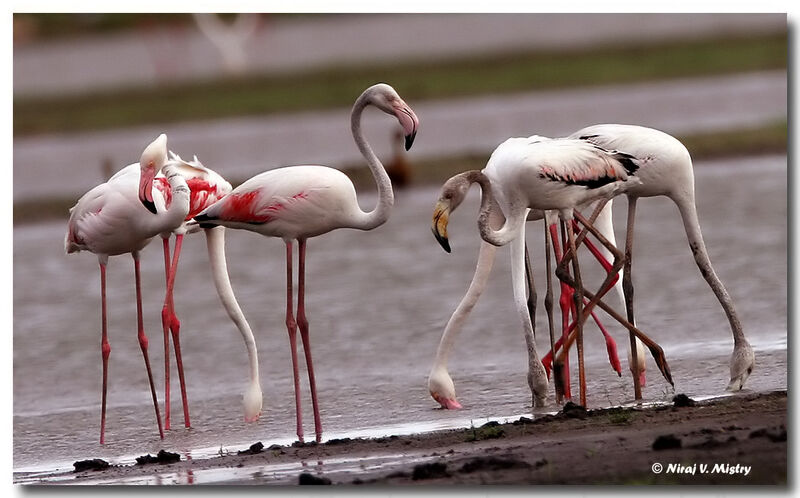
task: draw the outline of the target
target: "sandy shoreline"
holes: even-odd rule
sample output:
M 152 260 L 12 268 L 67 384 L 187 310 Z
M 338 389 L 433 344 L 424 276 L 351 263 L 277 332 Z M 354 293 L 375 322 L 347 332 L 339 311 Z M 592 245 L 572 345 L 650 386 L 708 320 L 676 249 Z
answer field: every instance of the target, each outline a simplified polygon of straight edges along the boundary
M 14 474 L 15 482 L 51 484 L 270 484 L 327 483 L 347 485 L 534 484 L 787 484 L 787 444 L 786 439 L 787 391 L 766 393 L 746 393 L 687 406 L 590 410 L 575 409 L 510 423 L 405 436 L 331 440 L 321 445 L 270 446 L 259 451 L 231 453 L 210 459 L 111 467 L 107 469 L 33 476 Z

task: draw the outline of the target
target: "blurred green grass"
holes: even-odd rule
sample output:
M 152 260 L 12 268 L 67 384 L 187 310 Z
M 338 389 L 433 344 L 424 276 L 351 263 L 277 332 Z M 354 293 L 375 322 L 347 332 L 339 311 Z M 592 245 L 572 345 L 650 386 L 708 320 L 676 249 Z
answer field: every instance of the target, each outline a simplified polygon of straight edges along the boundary
M 787 122 L 783 121 L 752 128 L 689 135 L 678 137 L 688 148 L 694 160 L 733 156 L 743 156 L 770 153 L 787 153 Z M 491 151 L 484 154 L 474 154 L 415 160 L 409 160 L 412 171 L 411 177 L 414 185 L 441 185 L 447 178 L 464 171 L 483 168 Z M 13 213 L 14 225 L 49 219 L 67 219 L 69 208 L 77 201 L 77 197 L 61 198 L 33 199 L 14 202 Z M 374 178 L 363 163 L 342 166 L 342 170 L 352 179 L 359 192 L 374 191 Z M 227 178 L 235 186 L 243 182 L 245 178 Z
M 13 131 L 15 136 L 40 133 L 91 130 L 155 123 L 164 123 L 350 106 L 357 95 L 372 83 L 383 81 L 392 84 L 407 101 L 412 103 L 427 99 L 441 99 L 488 94 L 647 81 L 686 77 L 727 74 L 787 67 L 787 34 L 666 43 L 659 45 L 603 47 L 591 50 L 516 53 L 432 62 L 402 62 L 366 67 L 334 67 L 282 76 L 253 76 L 242 79 L 220 79 L 159 87 L 151 89 L 129 88 L 77 96 L 44 98 L 14 98 Z

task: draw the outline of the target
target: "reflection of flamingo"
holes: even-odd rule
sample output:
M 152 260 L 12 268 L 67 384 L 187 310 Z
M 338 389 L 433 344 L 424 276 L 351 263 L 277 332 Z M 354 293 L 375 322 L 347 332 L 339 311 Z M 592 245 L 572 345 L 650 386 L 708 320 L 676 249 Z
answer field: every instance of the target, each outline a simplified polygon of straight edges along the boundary
M 224 256 L 224 228 L 206 229 L 208 249 L 211 261 L 215 285 L 226 309 L 242 334 L 247 348 L 250 362 L 250 384 L 245 393 L 245 421 L 255 421 L 260 414 L 262 398 L 258 375 L 258 363 L 255 343 L 249 327 L 236 302 L 227 274 L 227 269 Z M 190 421 L 179 339 L 180 323 L 174 311 L 173 293 L 178 263 L 183 237 L 187 232 L 187 226 L 185 222 L 170 232 L 162 233 L 167 289 L 162 314 L 162 324 L 164 336 L 165 360 L 165 409 L 164 424 L 166 429 L 170 430 L 170 387 L 169 340 L 170 332 L 173 340 L 181 390 L 185 426 L 190 428 Z M 172 158 L 180 174 L 186 181 L 190 190 L 190 208 L 185 220 L 187 221 L 229 193 L 233 187 L 218 174 L 205 166 L 195 157 L 193 161 L 184 161 L 177 154 L 172 154 Z M 158 177 L 157 187 L 168 196 L 169 187 L 164 178 Z M 169 236 L 174 233 L 176 237 L 174 255 L 170 263 Z
M 536 351 L 531 321 L 525 297 L 524 246 L 524 223 L 531 209 L 558 210 L 562 219 L 566 221 L 570 254 L 575 254 L 575 242 L 572 224 L 573 213 L 611 252 L 617 254 L 616 248 L 611 244 L 573 209 L 592 200 L 608 198 L 639 182 L 634 175 L 638 167 L 634 158 L 626 154 L 607 151 L 577 139 L 561 139 L 553 140 L 535 137 L 508 139 L 494 151 L 484 170 L 464 173 L 465 189 L 472 183 L 478 182 L 482 191 L 481 213 L 479 219 L 481 237 L 495 246 L 511 243 L 513 288 L 516 306 L 522 320 L 529 354 L 529 383 L 533 396 L 533 406 L 541 406 L 546 403 L 547 389 L 547 376 Z M 596 296 L 586 293 L 590 300 L 586 307 L 577 306 L 576 332 L 579 338 L 585 314 L 598 304 L 607 309 L 600 299 L 608 290 L 620 267 L 615 263 Z M 445 249 L 449 247 L 446 237 L 446 227 L 452 199 L 440 198 L 434 213 L 434 233 Z M 631 325 L 632 330 L 649 346 L 665 376 L 670 381 L 669 371 L 660 347 Z M 584 291 L 576 258 L 570 258 L 573 266 L 575 286 L 578 292 L 577 302 L 582 303 Z M 491 209 L 496 198 L 501 204 L 506 218 L 499 229 L 494 228 L 498 223 L 496 209 Z M 579 372 L 581 376 L 581 400 L 585 405 L 585 392 L 582 363 L 582 346 L 579 340 Z M 565 258 L 559 265 L 559 275 L 565 278 L 563 267 L 569 260 Z
M 385 170 L 364 137 L 361 128 L 361 114 L 366 106 L 372 105 L 386 113 L 395 115 L 402 126 L 406 137 L 406 149 L 412 145 L 419 121 L 413 112 L 389 85 L 377 84 L 364 91 L 356 101 L 351 114 L 352 134 L 377 183 L 379 196 L 378 206 L 367 214 L 360 209 L 352 182 L 341 171 L 321 166 L 299 166 L 280 168 L 262 173 L 246 181 L 221 200 L 194 218 L 204 226 L 220 225 L 253 231 L 266 236 L 282 238 L 286 245 L 287 279 L 287 298 L 286 321 L 292 355 L 298 439 L 303 442 L 298 366 L 296 355 L 296 331 L 299 326 L 304 349 L 312 397 L 317 442 L 321 439 L 322 429 L 317 400 L 307 323 L 304 308 L 306 240 L 338 228 L 351 228 L 370 230 L 379 226 L 388 219 L 393 202 L 392 187 Z M 297 240 L 299 245 L 298 295 L 297 317 L 292 314 L 292 240 Z
M 157 234 L 174 229 L 182 223 L 189 209 L 189 191 L 185 181 L 178 173 L 173 163 L 167 163 L 166 135 L 162 134 L 143 151 L 139 164 L 130 165 L 119 172 L 106 182 L 87 192 L 71 210 L 65 242 L 65 251 L 69 253 L 87 250 L 97 255 L 100 264 L 102 311 L 102 339 L 101 343 L 103 370 L 100 442 L 104 444 L 108 360 L 111 349 L 107 338 L 106 301 L 106 267 L 109 256 L 131 253 L 134 261 L 137 307 L 138 338 L 144 359 L 157 419 L 160 436 L 164 437 L 148 355 L 148 340 L 144 331 L 142 317 L 139 252 Z M 159 189 L 153 189 L 153 180 L 156 174 L 163 166 L 171 192 L 171 202 L 167 201 Z

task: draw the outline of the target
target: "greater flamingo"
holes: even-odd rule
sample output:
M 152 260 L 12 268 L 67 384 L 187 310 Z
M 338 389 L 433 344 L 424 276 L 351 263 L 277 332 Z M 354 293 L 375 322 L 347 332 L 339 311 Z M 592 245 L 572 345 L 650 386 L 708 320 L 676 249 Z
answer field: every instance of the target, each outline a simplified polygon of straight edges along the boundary
M 744 337 L 732 304 L 713 270 L 705 271 L 710 265 L 699 228 L 694 201 L 694 184 L 691 160 L 684 146 L 676 139 L 662 132 L 641 126 L 606 124 L 587 127 L 574 133 L 571 137 L 593 141 L 604 147 L 628 151 L 635 147 L 640 166 L 637 175 L 641 183 L 626 192 L 633 203 L 630 208 L 628 240 L 632 241 L 632 225 L 636 197 L 666 195 L 674 200 L 682 214 L 690 244 L 695 242 L 705 256 L 694 253 L 698 265 L 720 301 L 729 318 L 734 339 L 734 352 L 731 359 L 731 382 L 728 389 L 741 388 L 754 363 L 752 350 Z M 429 378 L 429 389 L 432 396 L 446 408 L 461 407 L 456 398 L 454 384 L 446 368 L 447 357 L 464 322 L 483 291 L 495 257 L 495 247 L 482 241 L 474 276 L 467 292 L 449 320 L 443 334 Z M 637 376 L 640 386 L 644 386 L 644 351 L 641 343 L 637 338 L 636 348 L 629 350 L 628 357 L 638 398 Z M 442 197 L 449 190 L 450 208 L 454 210 L 466 194 L 467 188 L 462 187 L 460 181 L 452 184 L 448 181 L 442 189 Z M 611 199 L 593 225 L 613 243 L 610 212 Z M 628 309 L 628 321 L 634 325 L 632 306 L 632 287 L 630 275 L 630 266 L 626 265 L 626 280 L 629 286 L 629 297 L 623 295 L 622 280 L 614 285 Z M 542 359 L 547 369 L 552 358 L 552 350 Z M 626 251 L 629 262 L 632 249 L 629 241 Z M 528 219 L 537 219 L 541 216 L 532 211 Z M 546 243 L 551 235 L 546 231 Z M 441 228 L 446 235 L 446 224 Z M 562 311 L 565 305 L 562 293 Z M 607 258 L 609 253 L 602 247 Z M 550 222 L 551 230 L 556 227 Z
M 180 323 L 175 313 L 173 295 L 179 256 L 184 235 L 199 230 L 196 226 L 190 231 L 186 222 L 231 192 L 232 187 L 221 175 L 203 165 L 196 157 L 191 161 L 184 160 L 170 151 L 170 155 L 179 173 L 185 179 L 190 191 L 190 207 L 183 224 L 169 232 L 162 233 L 166 282 L 166 292 L 162 315 L 165 357 L 165 402 L 164 429 L 170 430 L 170 385 L 169 336 L 173 339 L 181 392 L 185 427 L 190 427 L 189 413 L 179 337 Z M 250 373 L 250 380 L 244 396 L 244 417 L 246 422 L 256 421 L 260 415 L 262 404 L 262 393 L 259 380 L 257 351 L 253 334 L 236 300 L 228 277 L 224 249 L 224 226 L 205 229 L 209 257 L 215 286 L 225 308 L 242 335 L 248 353 Z M 156 185 L 164 195 L 169 196 L 169 185 L 164 177 L 158 176 Z M 173 258 L 170 262 L 169 237 L 175 233 L 175 246 Z
M 529 354 L 529 369 L 528 380 L 532 393 L 533 406 L 545 406 L 547 394 L 547 376 L 536 351 L 531 320 L 526 300 L 525 275 L 524 223 L 531 209 L 544 211 L 557 210 L 566 223 L 571 255 L 575 252 L 575 239 L 571 222 L 573 215 L 613 253 L 618 257 L 596 296 L 586 292 L 590 300 L 586 307 L 577 306 L 576 329 L 579 337 L 585 315 L 597 304 L 611 312 L 600 299 L 610 288 L 611 283 L 621 267 L 621 253 L 574 209 L 593 200 L 609 198 L 640 182 L 634 175 L 639 166 L 630 155 L 606 150 L 577 139 L 550 139 L 534 136 L 526 138 L 512 138 L 500 145 L 492 154 L 484 170 L 463 173 L 468 185 L 477 182 L 481 188 L 482 196 L 479 226 L 481 237 L 486 241 L 497 246 L 511 243 L 513 288 L 516 307 L 522 321 Z M 449 246 L 445 229 L 451 208 L 451 199 L 440 198 L 434 212 L 433 233 L 446 250 Z M 628 328 L 649 346 L 663 375 L 671 382 L 669 370 L 660 347 L 634 327 L 628 324 Z M 571 259 L 575 278 L 574 286 L 578 291 L 577 303 L 583 303 L 583 288 L 576 258 L 565 258 L 559 263 L 559 271 Z M 492 227 L 497 224 L 494 206 L 495 197 L 501 206 L 505 220 L 499 230 Z M 581 375 L 581 402 L 586 404 L 581 351 L 579 340 L 579 371 Z M 562 270 L 559 275 L 565 278 Z
M 282 237 L 286 246 L 287 288 L 286 322 L 292 357 L 298 440 L 303 441 L 298 365 L 296 353 L 296 332 L 299 327 L 303 345 L 308 373 L 314 413 L 316 440 L 321 441 L 322 428 L 318 405 L 309 339 L 309 330 L 304 308 L 306 240 L 310 237 L 317 236 L 338 228 L 373 229 L 387 221 L 394 199 L 390 180 L 384 168 L 364 137 L 361 128 L 361 115 L 366 106 L 371 105 L 397 118 L 404 131 L 406 149 L 411 148 L 419 123 L 418 118 L 392 87 L 386 84 L 377 84 L 366 89 L 357 99 L 351 113 L 351 131 L 357 146 L 366 160 L 377 184 L 379 199 L 375 209 L 367 213 L 360 209 L 353 184 L 345 174 L 338 170 L 322 166 L 296 166 L 279 168 L 262 173 L 246 181 L 221 200 L 194 218 L 202 226 L 220 225 L 248 230 L 270 237 Z M 299 251 L 298 286 L 296 319 L 292 309 L 292 243 L 298 241 Z
M 157 234 L 174 229 L 181 224 L 189 210 L 189 191 L 185 181 L 178 172 L 174 164 L 167 162 L 167 137 L 163 133 L 143 151 L 139 163 L 130 165 L 119 172 L 106 182 L 92 189 L 81 197 L 75 206 L 71 209 L 65 241 L 65 249 L 68 254 L 85 250 L 97 255 L 100 267 L 102 310 L 102 330 L 101 347 L 103 371 L 102 384 L 100 443 L 104 444 L 108 363 L 111 349 L 107 335 L 106 280 L 106 267 L 109 256 L 130 253 L 134 261 L 134 269 L 137 305 L 138 339 L 145 363 L 160 435 L 163 440 L 163 431 L 148 354 L 148 339 L 144 331 L 142 315 L 139 253 Z M 170 187 L 171 201 L 167 208 L 167 201 L 161 192 L 153 187 L 153 179 L 163 167 Z
M 482 240 L 480 244 L 478 258 L 474 274 L 467 291 L 452 314 L 444 329 L 428 379 L 429 394 L 445 409 L 460 409 L 461 405 L 457 400 L 454 383 L 447 369 L 447 361 L 451 350 L 470 313 L 485 289 L 496 255 L 496 246 Z M 471 184 L 468 174 L 463 173 L 454 176 L 444 183 L 438 200 L 449 215 L 463 202 Z M 599 214 L 594 226 L 614 245 L 614 234 L 611 222 L 611 199 Z M 619 372 L 619 367 L 613 340 L 601 326 L 601 330 L 606 336 L 612 368 Z M 493 214 L 493 227 L 498 228 L 504 222 L 496 204 L 490 208 Z M 546 216 L 542 211 L 532 209 L 527 217 L 527 222 L 542 219 Z M 535 314 L 535 292 L 529 292 L 529 308 L 532 321 Z M 440 218 L 439 230 L 443 238 L 447 237 L 447 218 Z M 602 245 L 600 249 L 607 260 L 612 254 Z M 621 298 L 622 294 L 621 282 L 617 281 L 614 286 Z M 639 358 L 641 366 L 644 360 L 644 353 L 642 348 Z M 564 311 L 568 313 L 569 302 L 564 302 Z M 548 292 L 550 275 L 548 268 Z M 637 339 L 637 343 L 641 349 L 641 344 Z M 449 251 L 449 245 L 444 249 Z M 642 366 L 639 372 L 644 371 Z

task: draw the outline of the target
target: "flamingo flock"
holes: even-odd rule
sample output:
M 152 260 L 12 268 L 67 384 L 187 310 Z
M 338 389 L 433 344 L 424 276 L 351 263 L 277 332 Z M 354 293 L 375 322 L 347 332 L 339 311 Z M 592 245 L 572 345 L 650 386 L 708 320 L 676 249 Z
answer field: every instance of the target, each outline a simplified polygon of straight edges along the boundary
M 603 332 L 612 368 L 622 375 L 615 342 L 594 312 L 599 307 L 630 332 L 628 359 L 636 398 L 640 399 L 646 365 L 644 347 L 648 348 L 661 374 L 671 385 L 673 381 L 663 349 L 637 326 L 633 314 L 632 255 L 635 210 L 638 197 L 667 196 L 677 204 L 695 261 L 728 317 L 734 341 L 728 389 L 741 390 L 754 366 L 754 353 L 746 338 L 730 297 L 711 266 L 697 220 L 692 165 L 688 151 L 679 141 L 660 131 L 637 126 L 607 124 L 587 127 L 565 138 L 528 137 L 508 139 L 495 149 L 483 170 L 466 171 L 445 181 L 434 209 L 432 227 L 435 238 L 448 253 L 451 249 L 447 232 L 449 217 L 465 198 L 472 184 L 480 186 L 481 202 L 477 222 L 482 243 L 471 285 L 445 327 L 428 380 L 429 395 L 445 409 L 461 409 L 446 363 L 458 335 L 486 285 L 498 246 L 510 245 L 513 298 L 526 345 L 532 408 L 548 406 L 552 374 L 557 404 L 571 397 L 568 359 L 572 343 L 577 345 L 578 377 L 581 404 L 586 405 L 586 374 L 584 362 L 584 324 L 592 316 Z M 381 83 L 369 87 L 356 99 L 349 118 L 352 137 L 374 178 L 378 194 L 377 206 L 366 212 L 360 208 L 354 184 L 338 169 L 314 165 L 289 166 L 268 170 L 245 181 L 236 188 L 197 159 L 185 160 L 167 149 L 167 136 L 163 133 L 144 149 L 140 158 L 85 194 L 70 211 L 65 242 L 65 252 L 90 251 L 97 256 L 100 268 L 102 381 L 100 443 L 105 443 L 107 390 L 111 349 L 107 324 L 106 267 L 109 257 L 128 253 L 133 257 L 137 307 L 137 337 L 143 356 L 160 438 L 171 428 L 170 359 L 174 347 L 185 427 L 190 428 L 189 405 L 180 342 L 180 325 L 173 296 L 184 234 L 205 232 L 212 278 L 222 305 L 241 334 L 248 356 L 249 376 L 243 397 L 244 422 L 256 422 L 262 414 L 262 395 L 256 343 L 252 329 L 238 304 L 229 278 L 224 246 L 226 229 L 241 229 L 284 240 L 286 265 L 286 325 L 292 363 L 297 439 L 304 442 L 297 335 L 299 329 L 309 382 L 316 442 L 321 442 L 323 433 L 305 302 L 306 251 L 308 239 L 342 228 L 373 230 L 388 221 L 395 201 L 389 174 L 368 143 L 361 128 L 361 113 L 371 106 L 397 119 L 407 151 L 412 146 L 420 124 L 416 114 L 390 85 Z M 161 314 L 165 364 L 164 416 L 163 420 L 151 369 L 147 336 L 144 332 L 139 252 L 159 234 L 162 239 L 166 290 Z M 545 219 L 546 309 L 550 326 L 550 350 L 542 356 L 538 351 L 533 329 L 537 297 L 525 237 L 526 221 Z M 596 257 L 607 275 L 598 289 L 588 289 L 584 284 L 577 255 L 583 245 Z M 624 252 L 617 248 L 610 216 L 612 199 L 620 194 L 628 197 L 628 220 Z M 556 341 L 553 314 L 552 273 L 561 281 L 561 335 Z M 626 306 L 624 317 L 602 299 L 613 287 Z M 297 249 L 297 291 L 293 283 L 294 245 Z M 552 249 L 556 264 L 553 270 L 549 254 Z

